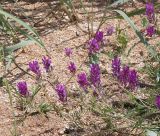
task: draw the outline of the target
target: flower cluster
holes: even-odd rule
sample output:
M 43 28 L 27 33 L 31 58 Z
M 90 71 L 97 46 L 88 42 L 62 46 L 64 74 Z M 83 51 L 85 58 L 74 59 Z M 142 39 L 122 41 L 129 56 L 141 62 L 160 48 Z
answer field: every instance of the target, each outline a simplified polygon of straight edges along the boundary
M 102 42 L 103 40 L 103 32 L 102 31 L 98 31 L 95 36 L 95 38 L 97 41 L 98 42 Z
M 104 33 L 101 31 L 97 31 L 94 38 L 92 38 L 89 42 L 89 46 L 88 51 L 89 49 L 89 54 L 94 54 L 99 52 L 100 48 L 100 43 L 103 42 L 104 37 Z M 107 28 L 106 36 L 107 34 L 107 36 L 111 36 L 114 32 L 115 30 L 113 26 L 111 26 Z
M 75 73 L 76 71 L 76 66 L 74 62 L 70 62 L 69 67 L 68 65 L 68 69 L 69 69 L 71 73 Z
M 156 107 L 160 109 L 160 95 L 157 95 L 155 101 L 155 105 L 158 106 Z
M 39 64 L 37 60 L 36 60 L 29 62 L 28 67 L 29 65 L 29 70 L 30 70 L 34 73 L 36 74 L 37 79 L 39 79 L 41 75 L 41 72 Z M 29 95 L 29 91 L 28 90 L 26 81 L 22 81 L 24 82 L 19 82 L 17 83 L 17 87 L 19 94 L 21 94 L 23 96 L 27 96 Z M 42 61 L 44 68 L 46 71 L 47 72 L 50 70 L 51 66 L 51 60 L 48 56 L 48 58 L 44 56 L 42 59 Z
M 112 67 L 113 75 L 117 77 L 119 77 L 121 67 L 121 63 L 119 58 L 117 57 L 115 57 L 112 61 Z
M 89 78 L 85 72 L 83 72 L 77 75 L 77 81 L 80 87 L 86 92 L 88 92 L 87 89 L 87 88 L 92 86 L 93 85 L 94 87 L 93 94 L 97 94 L 95 89 L 100 87 L 100 81 L 101 83 L 100 76 L 100 68 L 98 64 L 91 64 L 90 67 L 90 73 Z
M 148 19 L 150 23 L 154 21 L 155 17 L 154 11 L 154 7 L 153 3 L 146 3 L 146 13 L 147 19 Z
M 44 68 L 46 71 L 47 72 L 49 72 L 52 67 L 51 64 L 51 58 L 48 57 L 48 58 L 44 56 L 42 59 L 42 61 Z
M 110 36 L 115 32 L 115 28 L 113 26 L 109 26 L 107 29 L 107 36 Z
M 72 49 L 70 48 L 65 48 L 65 52 L 66 56 L 70 57 L 72 53 Z
M 86 91 L 89 84 L 87 76 L 85 72 L 81 72 L 81 73 L 77 75 L 77 81 L 80 87 Z
M 150 25 L 146 28 L 147 34 L 150 38 L 151 37 L 156 33 L 155 27 L 152 25 Z
M 24 96 L 28 96 L 29 94 L 28 88 L 27 87 L 27 83 L 24 81 L 20 82 L 17 83 L 17 88 L 20 95 Z
M 137 72 L 134 70 L 129 70 L 131 69 L 127 66 L 123 66 L 121 69 L 121 63 L 119 58 L 117 57 L 115 57 L 112 61 L 112 69 L 113 75 L 117 77 L 117 79 L 121 82 L 123 86 L 128 87 L 132 90 L 136 89 L 138 85 L 138 79 Z
M 129 87 L 133 90 L 137 87 L 138 83 L 138 81 L 137 72 L 134 70 L 130 70 L 129 75 L 129 82 L 128 80 L 129 84 Z
M 41 74 L 41 72 L 39 64 L 37 60 L 33 60 L 35 61 L 29 62 L 29 68 L 32 72 L 36 74 L 37 78 L 40 78 Z M 51 63 L 51 58 L 47 57 L 44 56 L 42 59 L 42 61 L 44 68 L 46 71 L 47 72 L 49 72 L 51 69 L 52 68 Z
M 37 77 L 40 77 L 41 75 L 41 71 L 39 66 L 38 61 L 34 60 L 35 61 L 29 62 L 29 68 L 32 72 L 36 74 Z
M 146 29 L 147 36 L 152 37 L 156 32 L 154 24 L 153 25 L 155 18 L 154 7 L 153 3 L 147 3 L 146 6 L 146 15 L 149 22 L 149 24 Z
M 100 50 L 100 46 L 98 41 L 94 38 L 90 40 L 89 43 L 89 53 L 92 54 L 96 53 Z
M 130 76 L 129 78 L 130 73 L 129 75 L 130 71 L 128 66 L 124 66 L 121 70 L 119 75 L 119 79 L 121 83 L 125 86 L 127 86 L 128 81 L 129 83 L 129 80 Z
M 96 87 L 98 87 L 100 84 L 100 68 L 98 64 L 91 64 L 90 67 L 90 82 Z
M 92 87 L 94 88 L 93 90 L 93 94 L 97 94 L 96 90 L 95 89 L 100 87 L 101 80 L 100 77 L 100 69 L 99 64 L 92 63 L 90 66 L 90 72 L 89 76 L 84 72 L 79 73 L 77 76 L 77 81 L 80 87 L 86 92 L 89 92 L 87 91 L 88 87 Z M 100 45 L 103 41 L 104 37 L 104 33 L 101 31 L 97 31 L 94 37 L 90 40 L 88 45 L 89 55 L 91 57 L 95 55 L 99 52 L 100 48 Z M 75 66 L 74 62 L 70 62 L 70 65 L 69 63 L 68 68 L 71 73 L 75 73 L 76 71 L 76 64 Z M 112 35 L 114 31 L 114 27 L 112 26 L 110 26 L 107 30 L 107 36 L 108 36 Z M 73 53 L 72 52 L 70 48 L 65 48 L 65 52 L 66 56 L 67 56 L 71 57 L 69 56 Z
M 56 91 L 59 97 L 59 100 L 62 102 L 66 102 L 67 100 L 67 92 L 65 86 L 62 84 L 57 84 L 55 88 Z

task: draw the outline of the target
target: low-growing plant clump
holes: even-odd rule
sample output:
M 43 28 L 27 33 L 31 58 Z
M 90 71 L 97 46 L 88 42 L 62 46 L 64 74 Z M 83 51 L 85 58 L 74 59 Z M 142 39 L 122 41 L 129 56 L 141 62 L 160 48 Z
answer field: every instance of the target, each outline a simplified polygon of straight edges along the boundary
M 16 65 L 16 57 L 13 56 L 14 59 L 5 59 L 13 54 L 14 54 L 14 51 L 27 45 L 31 42 L 38 44 L 46 51 L 46 55 L 42 56 L 41 60 L 35 57 L 35 59 L 29 61 L 26 70 L 19 66 L 18 68 L 29 76 L 33 81 L 32 85 L 27 79 L 17 81 L 16 85 L 11 83 L 7 78 L 3 77 L 3 84 L 9 96 L 10 106 L 11 106 L 14 119 L 13 124 L 13 130 L 11 130 L 11 134 L 16 136 L 21 135 L 18 131 L 18 126 L 19 124 L 15 115 L 15 110 L 20 110 L 23 114 L 20 118 L 24 118 L 34 113 L 45 115 L 47 119 L 47 114 L 54 111 L 57 115 L 67 121 L 72 125 L 74 130 L 67 129 L 62 133 L 77 135 L 99 135 L 135 135 L 158 136 L 160 133 L 160 93 L 159 89 L 160 83 L 160 72 L 159 63 L 160 63 L 158 47 L 155 47 L 159 44 L 150 44 L 150 40 L 151 40 L 159 36 L 158 15 L 157 13 L 160 6 L 158 3 L 154 3 L 150 1 L 146 2 L 145 7 L 141 10 L 139 12 L 143 11 L 141 22 L 144 31 L 140 31 L 129 16 L 136 13 L 133 13 L 129 15 L 122 10 L 118 10 L 113 8 L 116 3 L 122 4 L 119 0 L 106 8 L 104 14 L 100 23 L 94 31 L 93 27 L 94 19 L 88 14 L 88 30 L 87 34 L 89 38 L 86 42 L 84 49 L 87 53 L 85 61 L 79 65 L 73 59 L 75 54 L 74 49 L 64 46 L 63 55 L 68 59 L 67 66 L 63 69 L 68 72 L 68 77 L 67 81 L 63 81 L 56 76 L 54 72 L 55 65 L 52 60 L 51 53 L 47 51 L 40 39 L 37 35 L 36 31 L 22 21 L 17 19 L 1 9 L 0 15 L 4 17 L 3 19 L 12 18 L 34 34 L 30 36 L 23 29 L 21 30 L 15 25 L 15 29 L 28 38 L 20 42 L 15 42 L 15 45 L 3 49 L 5 54 L 3 57 L 4 64 L 13 62 Z M 106 24 L 107 19 L 106 14 L 109 10 L 119 19 L 124 19 L 129 25 L 139 40 L 137 44 L 140 43 L 144 45 L 148 52 L 148 57 L 143 68 L 138 68 L 133 64 L 128 61 L 129 54 L 133 51 L 136 44 L 131 47 L 126 54 L 127 45 L 129 44 L 129 37 L 120 26 L 120 22 L 115 26 L 111 24 L 104 30 L 102 26 Z M 106 69 L 105 73 L 110 80 L 118 85 L 119 97 L 118 97 L 110 90 L 110 86 L 104 85 L 105 80 L 104 76 L 104 70 L 101 64 L 101 54 L 105 54 L 109 60 L 108 66 L 110 70 Z M 85 132 L 85 128 L 91 127 L 93 131 L 95 126 L 87 125 L 87 121 L 84 121 L 85 115 L 90 114 L 91 120 L 93 116 L 101 120 L 99 127 L 99 133 L 93 132 Z M 66 2 L 61 1 L 61 3 L 65 5 L 72 16 L 68 17 L 73 19 L 74 14 L 77 18 L 74 5 L 71 1 Z M 114 35 L 116 44 L 113 50 L 104 50 L 108 45 L 112 48 L 109 44 L 109 38 Z M 43 91 L 45 99 L 41 103 L 37 102 L 37 96 Z M 51 96 L 46 89 L 51 86 L 55 96 Z M 74 91 L 70 89 L 70 81 L 73 80 L 73 83 L 76 89 Z M 146 81 L 142 77 L 143 73 L 147 75 Z M 86 10 L 81 0 L 82 7 Z M 142 99 L 141 95 L 145 96 Z M 152 65 L 156 63 L 156 66 Z

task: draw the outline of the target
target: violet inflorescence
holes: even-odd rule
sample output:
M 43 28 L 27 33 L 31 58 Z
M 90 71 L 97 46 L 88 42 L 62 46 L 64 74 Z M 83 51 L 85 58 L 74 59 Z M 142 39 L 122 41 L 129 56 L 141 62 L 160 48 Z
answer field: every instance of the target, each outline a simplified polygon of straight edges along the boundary
M 147 3 L 146 4 L 146 13 L 147 19 L 148 19 L 150 23 L 154 21 L 155 18 L 154 7 L 153 3 L 149 2 Z
M 38 61 L 37 60 L 33 60 L 35 61 L 29 62 L 29 69 L 34 73 L 35 73 L 38 78 L 41 76 L 41 72 Z
M 93 83 L 94 87 L 98 87 L 99 86 L 101 81 L 100 78 L 100 68 L 98 64 L 91 64 L 90 67 L 90 81 L 92 85 Z
M 103 40 L 103 32 L 102 31 L 98 31 L 95 36 L 95 38 L 97 41 L 98 42 L 102 42 Z
M 109 26 L 107 29 L 107 36 L 110 36 L 115 32 L 115 28 L 113 26 Z
M 120 73 L 121 65 L 120 59 L 118 57 L 114 57 L 114 59 L 112 61 L 112 67 L 113 75 L 117 77 L 118 78 Z
M 42 61 L 44 68 L 46 71 L 47 72 L 49 72 L 50 71 L 52 67 L 51 65 L 52 61 L 51 63 L 51 59 L 52 58 L 43 56 Z
M 117 78 L 123 86 L 128 87 L 132 90 L 135 90 L 137 88 L 138 84 L 138 79 L 137 72 L 135 70 L 131 70 L 128 66 L 123 66 L 121 69 L 121 63 L 119 58 L 117 57 L 115 57 L 112 61 L 112 69 L 113 75 L 117 77 Z
M 67 100 L 67 92 L 65 86 L 65 85 L 59 83 L 59 84 L 56 85 L 55 90 L 56 91 L 58 96 L 59 96 L 59 100 L 62 102 L 66 102 Z
M 155 17 L 154 7 L 153 3 L 149 2 L 151 3 L 147 3 L 146 6 L 146 15 L 149 23 L 146 29 L 147 36 L 152 37 L 156 32 L 155 25 L 154 27 Z
M 138 79 L 137 72 L 134 70 L 130 70 L 129 75 L 129 88 L 133 89 L 132 90 L 136 89 L 136 88 L 138 84 Z
M 150 25 L 146 28 L 147 36 L 152 37 L 156 32 L 155 28 L 152 24 L 152 26 Z
M 72 53 L 72 49 L 70 48 L 65 48 L 65 55 L 69 57 L 70 57 Z
M 87 74 L 84 72 L 82 72 L 78 74 L 77 77 L 77 81 L 79 85 L 83 90 L 87 92 L 87 88 L 89 85 L 89 80 L 88 82 Z
M 94 38 L 90 40 L 89 43 L 89 54 L 94 54 L 99 52 L 100 48 L 99 42 Z
M 98 31 L 94 34 L 96 35 L 90 40 L 88 45 L 89 47 L 88 46 L 89 54 L 92 55 L 98 53 L 100 49 L 100 46 L 104 39 L 104 32 L 102 31 Z M 106 31 L 107 35 L 108 36 L 110 36 L 115 32 L 115 28 L 113 26 L 109 26 L 107 29 L 107 33 Z
M 70 62 L 69 66 L 68 67 L 68 68 L 71 73 L 75 73 L 76 71 L 76 66 L 74 62 Z
M 128 66 L 124 66 L 121 70 L 120 72 L 119 79 L 122 84 L 122 85 L 127 86 L 127 85 L 129 81 L 129 76 L 130 70 Z
M 160 109 L 160 95 L 157 95 L 155 100 L 155 104 L 158 109 Z
M 24 81 L 19 82 L 17 84 L 17 88 L 20 95 L 24 96 L 28 96 L 29 95 L 28 86 L 27 88 L 27 83 Z

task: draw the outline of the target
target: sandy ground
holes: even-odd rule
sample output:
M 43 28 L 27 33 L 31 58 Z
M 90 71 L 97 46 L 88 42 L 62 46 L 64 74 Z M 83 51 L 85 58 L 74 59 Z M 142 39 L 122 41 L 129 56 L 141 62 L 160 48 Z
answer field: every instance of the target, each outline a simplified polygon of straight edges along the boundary
M 52 78 L 49 80 L 54 80 L 56 76 L 59 78 L 59 82 L 66 83 L 71 76 L 70 72 L 66 69 L 69 61 L 74 61 L 77 66 L 83 65 L 77 73 L 84 70 L 88 71 L 86 58 L 87 53 L 86 44 L 88 40 L 88 36 L 79 29 L 76 25 L 71 23 L 66 20 L 56 19 L 55 18 L 43 20 L 46 12 L 43 14 L 45 7 L 49 11 L 45 2 L 28 3 L 26 2 L 19 2 L 18 4 L 20 5 L 19 10 L 25 10 L 24 14 L 31 20 L 34 20 L 34 22 L 41 19 L 41 17 L 43 21 L 35 28 L 40 32 L 40 35 L 46 47 L 50 54 L 53 64 Z M 21 136 L 53 136 L 66 135 L 64 129 L 68 127 L 70 120 L 68 119 L 64 119 L 57 115 L 55 111 L 47 112 L 47 117 L 42 114 L 27 116 L 23 121 L 18 124 L 18 131 Z M 105 92 L 109 94 L 113 94 L 113 96 L 109 98 L 107 103 L 109 103 L 113 100 L 118 99 L 127 99 L 125 95 L 124 96 L 120 95 L 121 91 L 121 88 L 111 75 L 111 59 L 104 52 L 112 51 L 114 46 L 116 45 L 116 34 L 110 37 L 105 37 L 106 43 L 103 48 L 100 57 L 100 65 L 103 72 L 102 77 L 102 83 L 104 87 Z M 9 102 L 8 95 L 4 88 L 2 86 L 0 93 L 0 121 L 1 119 L 0 128 L 0 132 L 1 136 L 10 136 L 10 131 L 13 127 L 13 118 Z M 35 45 L 31 45 L 22 50 L 18 50 L 15 54 L 20 54 L 16 59 L 20 66 L 27 70 L 29 60 L 30 61 L 36 59 L 40 61 L 41 68 L 42 66 L 41 60 L 42 56 L 46 54 L 43 49 Z M 70 133 L 69 135 L 77 136 L 86 135 L 100 136 L 105 134 L 98 133 L 98 130 L 104 125 L 98 125 L 104 122 L 89 111 L 83 117 L 84 122 L 88 125 L 83 131 Z M 128 58 L 122 58 L 124 63 L 129 62 L 133 64 L 135 69 L 139 69 L 144 66 L 143 60 L 148 56 L 147 50 L 145 48 L 142 44 L 137 44 L 137 46 L 133 49 Z M 16 68 L 13 64 L 10 70 L 13 75 L 9 74 L 7 78 L 11 81 L 14 86 L 18 81 L 23 80 L 27 80 L 29 87 L 37 83 L 33 79 L 33 78 L 26 74 L 21 76 L 21 71 Z M 50 100 L 57 103 L 58 100 L 53 88 L 53 86 L 47 85 L 46 90 L 41 90 L 36 99 L 37 99 L 35 103 L 45 101 L 46 99 L 44 91 L 46 91 L 49 96 Z M 113 19 L 115 20 L 109 20 L 103 25 L 101 29 L 105 32 L 107 25 L 113 25 L 116 27 L 120 21 L 121 28 L 126 28 L 126 24 L 124 20 Z M 126 52 L 138 40 L 130 27 L 126 32 L 129 36 L 129 42 L 127 45 Z M 71 79 L 66 89 L 73 93 L 77 88 L 76 77 Z M 11 12 L 16 11 L 15 13 L 20 13 L 16 9 L 16 5 L 7 3 L 3 5 L 6 9 L 10 9 Z M 71 58 L 66 57 L 64 53 L 64 48 L 69 47 L 73 49 L 73 53 Z M 77 98 L 73 100 L 69 97 L 68 103 L 69 107 L 76 107 L 78 100 Z M 83 21 L 79 24 L 82 28 L 87 30 L 87 24 L 84 15 L 80 15 Z M 16 107 L 16 103 L 14 103 L 14 111 L 17 116 L 22 115 L 22 111 L 19 111 Z M 141 26 L 140 21 L 140 17 L 136 16 L 133 18 L 138 26 Z M 94 30 L 98 25 L 100 20 L 95 19 L 94 26 Z M 141 80 L 143 80 L 147 77 L 141 75 Z M 101 8 L 94 7 L 96 12 Z M 141 3 L 137 4 L 141 6 L 145 6 Z M 129 11 L 133 8 L 129 5 Z M 97 13 L 95 18 L 101 15 Z M 83 10 L 79 9 L 79 13 Z M 91 134 L 91 132 L 95 132 L 95 134 Z M 116 133 L 114 135 L 121 135 L 117 133 Z M 120 134 L 123 136 L 126 134 Z M 141 55 L 143 51 L 143 56 Z

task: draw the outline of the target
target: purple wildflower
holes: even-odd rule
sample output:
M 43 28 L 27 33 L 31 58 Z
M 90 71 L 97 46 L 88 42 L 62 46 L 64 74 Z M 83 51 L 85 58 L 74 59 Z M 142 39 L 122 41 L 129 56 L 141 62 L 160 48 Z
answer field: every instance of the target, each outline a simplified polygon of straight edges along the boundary
M 124 66 L 120 72 L 119 79 L 121 83 L 125 86 L 127 86 L 127 84 L 129 80 L 129 73 L 130 71 L 128 66 Z
M 90 40 L 89 45 L 89 53 L 92 54 L 98 52 L 100 49 L 98 42 L 95 38 L 94 38 Z
M 68 68 L 72 74 L 73 73 L 76 71 L 76 66 L 74 62 L 70 62 L 69 66 L 68 67 Z
M 51 67 L 51 58 L 48 57 L 48 58 L 44 56 L 42 59 L 42 62 L 47 73 L 48 71 L 49 73 L 49 71 Z
M 155 27 L 153 26 L 148 26 L 146 30 L 147 31 L 147 35 L 150 37 L 152 37 L 156 32 Z
M 148 19 L 150 23 L 154 20 L 155 16 L 154 18 L 154 7 L 153 3 L 147 3 L 146 6 L 146 11 L 147 19 Z
M 17 85 L 18 90 L 21 96 L 22 95 L 23 96 L 27 96 L 29 93 L 27 86 L 27 83 L 24 81 L 20 82 L 18 82 Z
M 96 87 L 98 87 L 100 83 L 100 68 L 98 64 L 91 64 L 90 67 L 90 80 L 92 84 Z
M 156 107 L 160 109 L 160 95 L 157 95 L 155 101 L 155 105 L 158 106 Z
M 121 63 L 119 58 L 118 57 L 114 57 L 114 59 L 112 61 L 112 71 L 114 76 L 119 77 L 121 67 Z
M 86 73 L 84 72 L 83 72 L 77 75 L 77 81 L 80 87 L 81 87 L 86 91 L 88 85 L 89 85 Z
M 70 56 L 72 53 L 72 49 L 70 48 L 65 48 L 65 52 L 66 56 L 70 57 Z
M 38 63 L 39 62 L 35 60 L 31 62 L 29 62 L 29 69 L 37 75 L 37 77 L 40 77 L 41 73 L 40 68 Z
M 57 84 L 55 88 L 56 91 L 59 97 L 59 100 L 62 102 L 66 102 L 67 100 L 67 94 L 65 86 L 62 84 Z
M 133 90 L 137 87 L 138 83 L 138 81 L 137 72 L 134 70 L 130 70 L 128 78 L 129 78 L 128 82 L 129 80 L 129 88 Z
M 110 36 L 114 33 L 115 29 L 113 26 L 109 26 L 107 29 L 107 36 Z
M 98 41 L 96 42 L 101 42 L 103 39 L 103 32 L 102 31 L 98 31 L 95 36 L 95 39 Z

